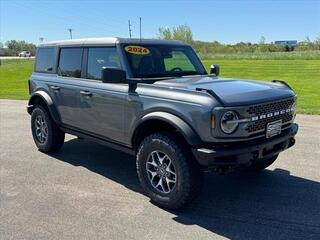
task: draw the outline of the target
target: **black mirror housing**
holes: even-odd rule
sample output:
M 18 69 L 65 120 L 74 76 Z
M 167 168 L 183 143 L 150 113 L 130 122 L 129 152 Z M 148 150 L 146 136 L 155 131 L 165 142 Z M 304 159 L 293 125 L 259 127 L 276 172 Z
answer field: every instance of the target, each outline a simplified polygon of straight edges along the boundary
M 218 76 L 220 72 L 220 69 L 219 65 L 211 65 L 210 68 L 210 74 L 216 74 L 214 75 Z
M 127 79 L 126 78 L 126 71 L 123 70 L 119 68 L 109 67 L 103 67 L 102 70 L 102 82 L 105 83 L 125 83 Z

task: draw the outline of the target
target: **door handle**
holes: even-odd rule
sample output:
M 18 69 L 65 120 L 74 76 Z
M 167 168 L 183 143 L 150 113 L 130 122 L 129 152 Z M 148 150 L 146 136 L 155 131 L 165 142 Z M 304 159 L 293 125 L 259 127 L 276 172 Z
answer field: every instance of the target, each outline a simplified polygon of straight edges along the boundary
M 92 93 L 89 91 L 80 91 L 80 94 L 86 96 L 92 96 Z
M 50 88 L 56 91 L 59 91 L 60 89 L 60 87 L 56 86 L 50 86 Z

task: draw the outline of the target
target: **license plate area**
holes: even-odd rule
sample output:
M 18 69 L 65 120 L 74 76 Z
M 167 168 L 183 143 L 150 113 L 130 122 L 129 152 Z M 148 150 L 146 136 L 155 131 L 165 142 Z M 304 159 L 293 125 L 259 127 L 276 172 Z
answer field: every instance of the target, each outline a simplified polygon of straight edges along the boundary
M 266 138 L 270 138 L 274 136 L 279 135 L 281 132 L 282 125 L 282 121 L 281 119 L 273 122 L 268 123 L 267 125 L 266 134 Z

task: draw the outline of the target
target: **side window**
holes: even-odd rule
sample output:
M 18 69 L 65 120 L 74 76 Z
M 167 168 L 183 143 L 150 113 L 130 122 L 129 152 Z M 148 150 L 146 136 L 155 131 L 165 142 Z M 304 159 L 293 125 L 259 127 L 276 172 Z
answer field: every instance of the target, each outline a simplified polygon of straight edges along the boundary
M 55 58 L 54 60 L 54 48 L 38 48 L 36 54 L 36 58 L 35 71 L 40 72 L 53 72 Z
M 58 71 L 60 76 L 79 78 L 81 77 L 81 68 L 82 62 L 83 48 L 61 48 L 60 52 L 59 65 Z
M 93 47 L 88 49 L 88 55 L 87 74 L 87 78 L 91 79 L 100 80 L 101 80 L 101 73 L 102 67 L 112 67 L 121 68 L 120 61 L 119 57 L 117 53 L 116 48 L 106 47 Z

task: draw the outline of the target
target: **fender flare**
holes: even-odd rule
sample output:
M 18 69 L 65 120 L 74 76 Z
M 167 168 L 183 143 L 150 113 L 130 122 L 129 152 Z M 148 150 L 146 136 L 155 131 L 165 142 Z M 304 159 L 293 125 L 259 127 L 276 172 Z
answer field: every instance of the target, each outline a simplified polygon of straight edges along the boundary
M 153 112 L 149 113 L 142 117 L 142 118 L 137 125 L 135 129 L 137 130 L 143 123 L 149 120 L 160 120 L 165 122 L 169 124 L 178 130 L 179 133 L 181 133 L 187 142 L 189 144 L 194 146 L 203 144 L 201 139 L 198 135 L 184 120 L 177 116 L 173 114 L 166 112 L 156 111 L 158 112 Z M 133 136 L 133 138 L 135 134 L 134 132 Z
M 31 114 L 34 108 L 34 104 L 36 99 L 40 97 L 45 103 L 49 111 L 52 118 L 57 124 L 61 124 L 60 116 L 54 104 L 52 99 L 48 93 L 42 90 L 38 90 L 32 94 L 29 100 L 27 108 L 28 113 Z

